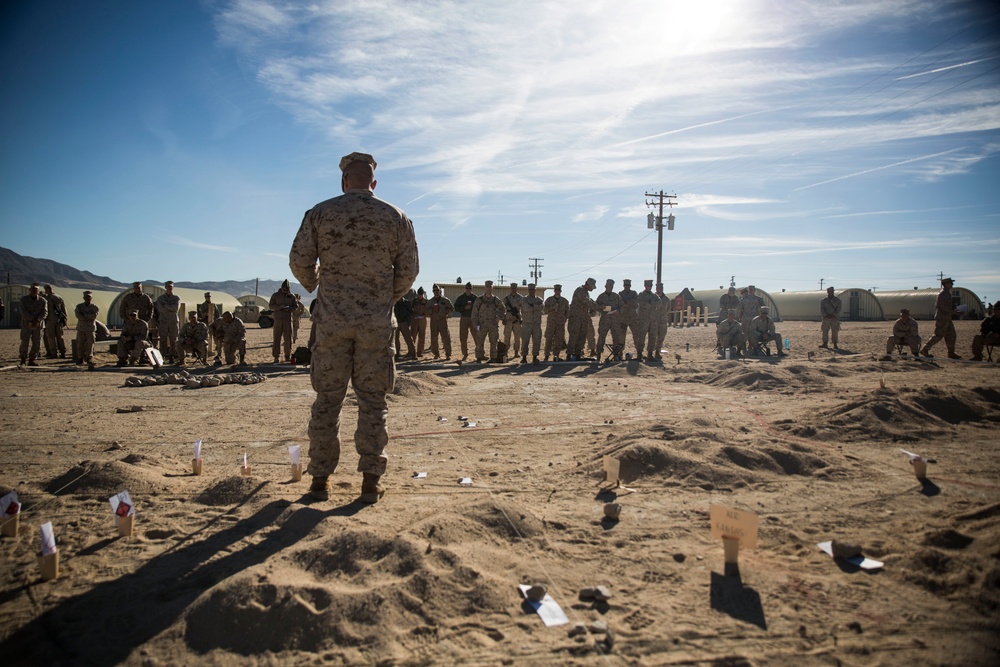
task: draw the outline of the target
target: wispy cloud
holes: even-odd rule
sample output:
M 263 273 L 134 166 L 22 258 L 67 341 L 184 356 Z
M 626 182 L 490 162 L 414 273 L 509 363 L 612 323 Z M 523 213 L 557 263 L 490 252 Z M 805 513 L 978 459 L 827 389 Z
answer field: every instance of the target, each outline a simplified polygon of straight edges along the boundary
M 174 236 L 167 236 L 163 238 L 168 242 L 177 245 L 204 250 L 229 253 L 235 253 L 239 250 L 232 247 L 208 244 L 195 241 L 187 238 Z
M 960 148 L 950 149 L 950 150 L 908 159 L 877 167 L 848 174 L 797 188 L 792 191 L 799 191 L 867 174 L 921 161 L 935 158 L 950 154 L 962 149 Z

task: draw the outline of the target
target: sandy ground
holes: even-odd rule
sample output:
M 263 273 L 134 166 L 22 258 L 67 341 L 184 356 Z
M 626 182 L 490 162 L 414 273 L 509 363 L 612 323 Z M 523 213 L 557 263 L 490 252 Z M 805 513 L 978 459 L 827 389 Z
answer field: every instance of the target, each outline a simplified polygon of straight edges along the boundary
M 0 654 L 5 665 L 354 664 L 405 665 L 984 665 L 1000 663 L 1000 406 L 997 363 L 898 360 L 878 362 L 891 323 L 845 324 L 840 352 L 817 350 L 818 323 L 780 323 L 792 344 L 789 358 L 725 362 L 713 354 L 714 328 L 673 329 L 664 363 L 506 365 L 402 364 L 390 407 L 388 493 L 376 506 L 359 505 L 355 453 L 348 443 L 328 503 L 305 499 L 309 478 L 291 483 L 287 445 L 305 444 L 312 394 L 306 368 L 270 365 L 269 332 L 250 329 L 250 361 L 268 380 L 254 385 L 126 387 L 136 369 L 115 369 L 105 352 L 95 373 L 62 361 L 41 360 L 40 368 L 16 369 L 17 331 L 0 331 L 0 493 L 16 490 L 23 505 L 20 536 L 0 539 Z M 741 551 L 738 569 L 724 567 L 722 542 L 711 536 L 708 515 L 713 503 L 755 513 L 760 521 L 758 548 Z M 519 596 L 518 584 L 544 582 L 571 622 L 547 628 Z M 885 568 L 868 573 L 824 555 L 815 544 L 831 538 L 856 542 Z M 36 559 L 43 522 L 53 523 L 61 559 L 59 579 L 43 583 Z M 136 504 L 134 536 L 119 539 L 108 497 L 127 488 Z M 625 489 L 602 484 L 604 455 L 620 458 Z M 932 459 L 926 483 L 918 483 L 901 447 Z M 613 642 L 601 631 L 570 637 L 572 623 L 607 622 Z M 978 323 L 959 322 L 959 353 L 966 357 Z M 606 603 L 580 599 L 580 589 L 601 584 L 613 594 Z M 204 475 L 191 475 L 192 445 L 203 439 Z M 603 520 L 603 505 L 613 500 L 623 505 L 619 522 Z M 350 444 L 356 417 L 351 396 L 342 431 Z M 232 369 L 187 367 L 194 375 L 226 373 Z M 248 454 L 253 476 L 239 475 L 243 452 Z

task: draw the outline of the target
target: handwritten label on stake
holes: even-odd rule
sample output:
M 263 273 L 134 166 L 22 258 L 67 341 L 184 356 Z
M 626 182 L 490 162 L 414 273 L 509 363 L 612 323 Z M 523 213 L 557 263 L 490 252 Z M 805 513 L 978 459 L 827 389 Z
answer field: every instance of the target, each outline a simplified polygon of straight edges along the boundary
M 759 517 L 752 513 L 719 505 L 711 505 L 710 512 L 711 536 L 718 538 L 734 538 L 739 540 L 741 548 L 752 549 L 756 548 L 759 523 Z
M 19 504 L 16 492 L 13 491 L 0 498 L 0 518 L 6 518 L 18 514 L 20 511 L 20 504 Z
M 109 501 L 116 516 L 122 518 L 133 515 L 135 511 L 133 502 L 130 497 L 129 492 L 126 490 L 111 497 Z
M 40 526 L 41 538 L 41 552 L 43 556 L 47 556 L 55 554 L 57 550 L 53 527 L 51 522 L 47 522 Z

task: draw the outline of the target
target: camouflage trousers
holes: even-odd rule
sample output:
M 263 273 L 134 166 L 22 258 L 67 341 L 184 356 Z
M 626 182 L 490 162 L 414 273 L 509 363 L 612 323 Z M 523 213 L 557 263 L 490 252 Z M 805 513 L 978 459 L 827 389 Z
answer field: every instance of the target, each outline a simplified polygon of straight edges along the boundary
M 292 334 L 291 319 L 275 318 L 273 322 L 272 343 L 272 357 L 281 359 L 280 354 L 283 346 L 284 354 L 284 360 L 289 362 L 291 355 L 291 346 Z
M 161 353 L 165 358 L 169 355 L 176 355 L 176 343 L 179 332 L 179 326 L 177 318 L 165 318 L 160 320 L 158 324 L 159 338 L 159 349 Z
M 582 358 L 584 351 L 584 347 L 588 333 L 588 327 L 592 329 L 592 320 L 587 314 L 581 315 L 570 315 L 568 322 L 568 326 L 569 338 L 567 351 L 569 355 L 574 355 L 578 358 Z
M 448 321 L 447 317 L 439 317 L 431 316 L 430 321 L 430 345 L 431 351 L 435 358 L 438 358 L 440 353 L 439 342 L 439 336 L 441 341 L 446 358 L 450 358 L 452 353 L 450 333 L 448 327 Z
M 464 359 L 468 354 L 468 339 L 470 331 L 473 331 L 472 322 L 472 317 L 460 316 L 459 331 L 460 346 L 462 353 Z M 473 333 L 473 342 L 475 347 L 476 336 Z
M 827 345 L 830 338 L 832 337 L 832 341 L 834 345 L 837 345 L 839 341 L 839 337 L 840 323 L 839 318 L 833 317 L 824 317 L 821 324 L 822 345 Z
M 658 352 L 656 346 L 656 342 L 658 331 L 658 318 L 647 316 L 640 314 L 637 322 L 634 339 L 634 343 L 638 354 L 643 354 L 643 348 L 646 348 L 645 355 L 649 358 L 655 357 Z
M 78 360 L 89 363 L 93 360 L 93 352 L 95 344 L 95 331 L 78 329 L 76 334 Z
M 185 359 L 185 353 L 189 352 L 193 354 L 197 353 L 200 357 L 201 361 L 207 363 L 208 356 L 207 341 L 198 341 L 191 339 L 179 339 L 178 342 L 176 352 L 179 361 L 183 363 Z
M 955 346 L 957 337 L 955 328 L 951 317 L 940 317 L 935 319 L 935 327 L 934 334 L 925 344 L 924 349 L 928 350 L 941 340 L 944 339 L 947 348 L 950 353 L 954 353 Z
M 238 354 L 241 363 L 245 360 L 246 350 L 246 339 L 225 341 L 220 349 L 224 352 L 226 364 L 232 365 L 236 363 L 236 358 Z
M 65 354 L 65 344 L 63 334 L 63 324 L 57 319 L 46 320 L 44 327 L 44 344 L 47 355 L 53 356 L 57 354 Z
M 512 354 L 521 348 L 521 342 L 522 322 L 512 318 L 504 318 L 504 343 L 508 350 L 508 354 Z M 511 346 L 513 337 L 513 347 Z
M 388 441 L 386 396 L 392 391 L 395 379 L 393 329 L 387 328 L 381 333 L 340 326 L 334 330 L 328 325 L 313 323 L 320 327 L 312 351 L 310 370 L 311 383 L 317 394 L 312 410 L 309 426 L 310 443 L 308 473 L 314 476 L 328 476 L 336 470 L 341 454 L 340 428 L 342 410 L 349 382 L 353 387 L 359 413 L 354 438 L 356 451 L 359 455 L 358 472 L 384 475 L 387 459 L 382 453 Z
M 499 328 L 496 321 L 491 322 L 480 326 L 479 330 L 475 332 L 476 346 L 476 354 L 477 360 L 487 358 L 492 360 L 497 358 L 497 346 L 499 339 Z M 485 343 L 488 337 L 490 344 L 489 357 L 486 356 Z
M 546 322 L 545 335 L 544 355 L 549 358 L 550 352 L 557 357 L 566 349 L 566 341 L 565 337 L 566 327 L 566 320 L 559 318 L 549 317 Z
M 540 319 L 529 323 L 523 322 L 520 334 L 521 340 L 521 357 L 527 357 L 530 346 L 532 347 L 532 357 L 538 357 L 540 349 L 542 332 Z
M 22 360 L 28 358 L 34 361 L 39 352 L 42 330 L 41 326 L 36 328 L 30 327 L 27 319 L 22 319 L 20 335 L 20 346 L 19 355 Z M 29 349 L 29 341 L 30 343 L 30 352 Z
M 613 345 L 623 345 L 625 340 L 620 318 L 612 316 L 608 314 L 602 314 L 599 320 L 598 326 L 596 351 L 599 356 L 604 353 L 608 334 L 610 331 L 611 337 L 611 341 Z

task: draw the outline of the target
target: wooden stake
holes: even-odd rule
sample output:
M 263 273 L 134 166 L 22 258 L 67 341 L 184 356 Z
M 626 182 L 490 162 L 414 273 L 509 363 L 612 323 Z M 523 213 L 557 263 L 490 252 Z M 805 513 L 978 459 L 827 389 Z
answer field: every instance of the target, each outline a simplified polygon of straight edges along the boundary
M 19 518 L 20 514 L 19 512 L 3 520 L 2 524 L 0 524 L 0 534 L 6 537 L 17 537 L 19 530 Z
M 740 544 L 740 540 L 737 538 L 723 537 L 725 559 L 725 563 L 730 564 L 737 564 Z
M 42 578 L 45 582 L 55 579 L 59 576 L 59 553 L 57 552 L 52 554 L 39 556 L 38 560 Z
M 118 533 L 120 537 L 131 537 L 133 533 L 134 515 L 135 514 L 124 517 L 118 517 L 117 521 Z
M 291 464 L 291 473 L 293 481 L 300 481 L 302 478 L 302 469 L 301 464 Z
M 201 476 L 203 471 L 202 463 L 202 459 L 192 459 L 192 471 L 195 476 Z

